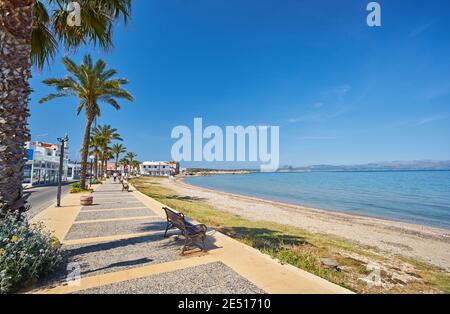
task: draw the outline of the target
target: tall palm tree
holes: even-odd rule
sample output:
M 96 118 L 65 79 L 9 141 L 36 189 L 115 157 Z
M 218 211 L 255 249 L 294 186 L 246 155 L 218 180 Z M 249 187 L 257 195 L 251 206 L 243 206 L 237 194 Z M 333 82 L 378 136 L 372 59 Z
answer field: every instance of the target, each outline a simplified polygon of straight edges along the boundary
M 117 143 L 113 144 L 111 151 L 114 155 L 115 159 L 115 168 L 117 171 L 119 159 L 120 155 L 121 154 L 126 152 L 126 148 L 121 144 Z
M 84 137 L 82 147 L 82 159 L 80 179 L 80 186 L 86 189 L 86 180 L 87 162 L 92 124 L 95 118 L 101 114 L 100 103 L 106 103 L 118 110 L 120 106 L 116 99 L 124 99 L 129 101 L 133 101 L 133 96 L 121 86 L 128 83 L 127 79 L 121 78 L 115 79 L 111 78 L 118 72 L 114 69 L 106 69 L 106 64 L 101 58 L 94 64 L 90 55 L 85 55 L 82 65 L 77 65 L 68 56 L 62 59 L 67 71 L 73 75 L 61 79 L 55 78 L 47 79 L 43 81 L 47 85 L 56 87 L 57 92 L 49 95 L 38 102 L 43 103 L 59 97 L 77 97 L 79 101 L 77 112 L 78 116 L 84 110 L 86 120 Z
M 133 162 L 134 158 L 138 157 L 137 156 L 137 154 L 133 152 L 129 152 L 126 154 L 126 158 L 130 161 L 131 164 Z
M 102 138 L 102 143 L 101 148 L 102 152 L 101 165 L 102 165 L 101 170 L 101 177 L 106 171 L 107 161 L 112 158 L 106 158 L 110 156 L 111 147 L 107 146 L 114 140 L 122 141 L 123 140 L 117 132 L 117 128 L 112 128 L 111 125 L 102 125 L 104 126 L 98 125 L 100 126 L 96 126 L 92 132 L 96 136 Z
M 79 46 L 92 44 L 107 50 L 112 48 L 113 26 L 118 19 L 127 22 L 131 14 L 131 0 L 77 0 L 82 6 L 80 27 L 70 27 L 66 22 L 68 13 L 64 11 L 69 0 L 47 0 L 46 4 L 38 0 L 0 0 L 0 74 L 0 143 L 0 212 L 12 211 L 17 209 L 21 211 L 25 210 L 25 204 L 22 193 L 23 170 L 25 163 L 25 142 L 31 138 L 27 126 L 27 119 L 29 115 L 28 104 L 31 92 L 28 80 L 31 76 L 31 67 L 33 63 L 41 68 L 53 59 L 58 48 L 58 42 L 62 43 L 65 49 L 73 51 Z
M 129 161 L 130 167 L 130 171 L 131 173 L 133 168 L 133 164 L 134 158 L 138 157 L 136 156 L 138 155 L 132 152 L 128 152 L 126 155 L 126 157 Z
M 131 167 L 133 168 L 135 173 L 138 172 L 139 168 L 141 164 L 141 162 L 137 160 L 133 160 L 131 163 Z
M 130 164 L 130 160 L 125 157 L 123 158 L 119 161 L 119 164 L 123 166 L 124 168 L 124 172 L 128 172 L 127 169 Z
M 103 174 L 107 174 L 107 169 L 108 161 L 109 161 L 114 158 L 114 156 L 112 152 L 110 147 L 108 147 L 108 149 L 104 154 L 104 169 Z
M 101 157 L 102 152 L 101 148 L 103 139 L 99 136 L 95 135 L 91 135 L 90 143 L 90 147 L 91 149 L 89 153 L 89 155 L 94 157 L 93 170 L 92 168 L 93 172 L 91 175 L 93 175 L 97 180 L 98 176 L 98 162 Z

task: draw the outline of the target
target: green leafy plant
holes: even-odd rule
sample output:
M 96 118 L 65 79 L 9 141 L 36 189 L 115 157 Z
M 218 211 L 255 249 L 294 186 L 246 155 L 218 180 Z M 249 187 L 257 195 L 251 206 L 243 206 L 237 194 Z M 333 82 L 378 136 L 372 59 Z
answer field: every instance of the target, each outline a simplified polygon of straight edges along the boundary
M 76 182 L 74 183 L 72 183 L 71 186 L 70 193 L 74 193 L 89 192 L 93 190 L 91 189 L 82 189 L 80 183 Z
M 34 283 L 40 278 L 52 272 L 61 261 L 62 259 L 61 245 L 58 239 L 53 236 L 50 232 L 45 232 L 42 224 L 30 225 L 25 216 L 21 216 L 16 212 L 7 215 L 4 219 L 0 220 L 0 293 L 3 294 L 14 292 L 21 288 L 26 287 Z
M 92 179 L 91 184 L 103 184 L 103 182 L 101 180 L 97 179 Z

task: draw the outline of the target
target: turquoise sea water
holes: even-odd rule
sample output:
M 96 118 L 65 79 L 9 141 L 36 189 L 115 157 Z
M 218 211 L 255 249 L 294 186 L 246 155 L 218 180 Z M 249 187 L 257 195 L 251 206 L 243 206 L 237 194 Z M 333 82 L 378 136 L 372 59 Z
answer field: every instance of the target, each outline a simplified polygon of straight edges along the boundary
M 248 175 L 222 175 L 186 178 L 186 182 L 197 186 L 235 193 L 314 207 L 332 211 L 338 211 L 390 219 L 450 229 L 450 171 L 388 171 L 384 172 L 316 172 L 294 173 L 256 173 Z

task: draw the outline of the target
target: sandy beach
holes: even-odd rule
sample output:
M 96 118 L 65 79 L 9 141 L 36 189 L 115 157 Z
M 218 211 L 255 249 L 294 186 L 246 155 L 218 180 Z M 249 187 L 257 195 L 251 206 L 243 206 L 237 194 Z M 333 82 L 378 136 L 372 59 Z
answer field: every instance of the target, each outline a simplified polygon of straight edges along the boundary
M 311 232 L 327 234 L 341 237 L 362 245 L 374 247 L 388 254 L 402 255 L 418 259 L 443 268 L 450 272 L 450 230 L 412 224 L 375 218 L 328 211 L 285 203 L 217 191 L 189 185 L 180 179 L 172 180 L 162 180 L 162 185 L 173 190 L 178 194 L 203 199 L 218 209 L 234 213 L 251 220 L 262 220 L 300 227 Z

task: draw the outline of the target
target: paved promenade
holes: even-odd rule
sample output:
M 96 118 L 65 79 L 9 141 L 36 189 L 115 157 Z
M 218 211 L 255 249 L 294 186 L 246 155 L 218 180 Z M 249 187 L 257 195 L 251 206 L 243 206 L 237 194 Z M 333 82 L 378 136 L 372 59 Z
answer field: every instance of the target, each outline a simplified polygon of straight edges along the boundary
M 283 265 L 256 250 L 213 230 L 208 232 L 207 253 L 194 249 L 181 256 L 182 240 L 175 236 L 164 238 L 165 216 L 160 203 L 133 189 L 129 192 L 122 192 L 120 184 L 109 181 L 96 187 L 93 193 L 95 205 L 83 207 L 79 205 L 80 194 L 70 194 L 63 199 L 61 208 L 50 207 L 34 217 L 32 222 L 42 221 L 62 241 L 65 254 L 64 261 L 54 275 L 42 282 L 30 292 L 37 293 L 208 293 L 348 293 L 348 291 L 313 275 L 288 265 Z

